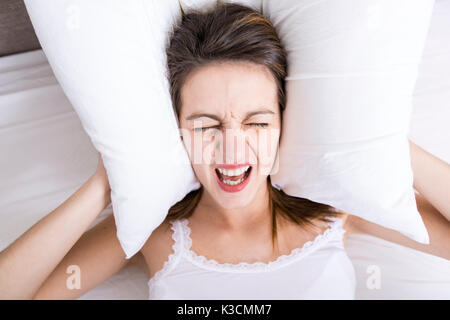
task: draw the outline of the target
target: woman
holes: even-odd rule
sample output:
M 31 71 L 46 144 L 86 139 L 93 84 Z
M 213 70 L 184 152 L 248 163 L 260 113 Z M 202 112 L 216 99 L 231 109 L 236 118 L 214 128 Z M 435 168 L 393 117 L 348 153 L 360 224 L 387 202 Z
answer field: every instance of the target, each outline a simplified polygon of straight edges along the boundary
M 430 235 L 430 245 L 422 245 L 394 231 L 383 228 L 325 205 L 299 198 L 291 197 L 272 187 L 269 175 L 275 164 L 285 101 L 286 56 L 274 29 L 267 19 L 247 7 L 226 3 L 205 14 L 194 12 L 185 15 L 174 31 L 167 49 L 169 78 L 172 99 L 184 142 L 195 173 L 202 187 L 192 192 L 169 210 L 166 220 L 152 233 L 136 258 L 142 257 L 149 274 L 150 298 L 155 299 L 246 299 L 312 299 L 354 298 L 354 270 L 344 250 L 344 234 L 365 232 L 422 251 L 450 259 L 450 208 L 444 192 L 450 188 L 450 169 L 448 165 L 411 143 L 411 154 L 415 188 L 421 193 L 416 195 L 418 207 Z M 107 279 L 129 263 L 117 239 L 112 215 L 85 233 L 85 231 L 110 201 L 110 188 L 100 155 L 98 168 L 94 175 L 63 204 L 41 220 L 0 254 L 0 298 L 67 299 L 77 298 Z M 67 289 L 67 268 L 75 264 L 82 272 L 81 288 L 74 290 Z M 271 139 L 262 146 L 256 142 L 262 133 L 270 133 Z M 237 140 L 241 140 L 243 148 L 235 148 Z

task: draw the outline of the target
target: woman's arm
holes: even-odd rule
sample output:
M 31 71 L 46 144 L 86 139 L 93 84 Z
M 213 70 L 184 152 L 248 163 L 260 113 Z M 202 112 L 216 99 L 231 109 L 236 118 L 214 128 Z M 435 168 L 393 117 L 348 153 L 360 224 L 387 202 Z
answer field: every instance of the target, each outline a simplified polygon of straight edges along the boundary
M 99 156 L 99 167 L 95 174 L 67 200 L 57 208 L 34 225 L 26 232 L 0 253 L 0 299 L 31 299 L 47 278 L 95 219 L 110 202 L 110 191 L 100 154 Z
M 430 202 L 432 206 L 436 208 L 449 222 L 450 220 L 450 164 L 449 164 L 434 156 L 410 141 L 410 146 L 411 162 L 414 178 L 414 188 Z
M 142 254 L 138 254 L 127 260 L 116 235 L 116 227 L 114 217 L 111 213 L 111 215 L 83 234 L 45 281 L 33 297 L 33 299 L 41 300 L 56 299 L 76 299 L 105 281 L 118 272 L 126 265 L 137 262 Z M 66 273 L 70 266 L 76 266 L 77 287 L 71 280 L 74 279 L 75 273 L 71 274 Z M 66 285 L 69 280 L 70 286 Z
M 421 215 L 429 236 L 429 244 L 423 244 L 415 241 L 399 232 L 392 229 L 386 228 L 353 215 L 348 214 L 344 227 L 346 231 L 344 239 L 349 235 L 353 233 L 360 233 L 367 234 L 395 243 L 420 251 L 450 260 L 450 222 L 437 210 L 420 194 L 415 194 L 418 210 Z
M 429 234 L 430 242 L 428 245 L 417 242 L 394 230 L 386 228 L 355 216 L 348 214 L 345 221 L 346 236 L 352 233 L 366 233 L 383 239 L 392 242 L 444 258 L 450 259 L 450 194 L 450 166 L 443 161 L 435 157 L 410 141 L 411 160 L 414 178 L 414 186 L 419 193 L 415 195 L 418 210 L 423 220 Z

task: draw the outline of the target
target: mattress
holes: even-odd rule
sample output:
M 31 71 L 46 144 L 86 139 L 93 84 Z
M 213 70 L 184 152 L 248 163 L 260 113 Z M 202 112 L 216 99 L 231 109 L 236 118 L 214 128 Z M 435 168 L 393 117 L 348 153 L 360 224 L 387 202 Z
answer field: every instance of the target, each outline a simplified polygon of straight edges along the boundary
M 4 249 L 40 219 L 57 207 L 80 187 L 97 168 L 97 153 L 52 72 L 44 53 L 40 50 L 0 57 L 0 250 Z M 439 292 L 429 298 L 450 298 L 449 272 L 449 261 L 366 235 L 350 235 L 347 240 L 347 252 L 354 265 L 358 281 L 357 299 L 427 298 L 422 292 Z M 448 125 L 450 118 L 450 27 L 450 1 L 437 1 L 431 27 L 419 71 L 419 76 L 413 98 L 413 111 L 410 124 L 410 140 L 450 164 L 450 131 Z M 148 299 L 147 273 L 143 265 L 134 262 L 109 279 L 78 299 Z M 383 285 L 390 290 L 369 290 L 366 283 L 368 277 L 367 268 L 372 265 L 379 266 L 383 270 Z M 410 266 L 407 274 L 395 273 L 394 263 L 402 262 Z M 113 213 L 110 204 L 93 223 L 92 227 Z M 405 291 L 400 289 L 406 278 L 417 283 Z

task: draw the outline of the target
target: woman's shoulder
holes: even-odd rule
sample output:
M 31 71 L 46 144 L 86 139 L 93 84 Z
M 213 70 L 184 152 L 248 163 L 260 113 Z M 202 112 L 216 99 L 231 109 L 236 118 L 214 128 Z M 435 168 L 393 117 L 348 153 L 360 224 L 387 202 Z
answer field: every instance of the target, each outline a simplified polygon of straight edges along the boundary
M 345 231 L 343 238 L 345 240 L 347 236 L 353 233 L 357 233 L 358 232 L 357 225 L 354 220 L 352 215 L 342 210 L 336 209 L 337 213 L 335 217 L 339 220 L 340 220 L 342 227 Z
M 169 221 L 165 220 L 156 228 L 153 231 L 143 246 L 140 251 L 142 254 L 147 264 L 149 274 L 152 276 L 154 270 L 159 270 L 162 266 L 167 258 L 172 252 L 172 248 L 174 241 L 172 237 L 173 231 L 171 227 L 172 223 Z
M 172 235 L 174 231 L 172 226 L 177 222 L 175 221 L 164 220 L 157 228 L 155 228 L 141 249 L 141 251 L 145 251 L 144 255 L 146 252 L 155 250 L 163 244 L 172 243 Z
M 337 208 L 337 213 L 336 218 L 340 219 L 342 222 L 342 226 L 343 224 L 344 229 L 352 227 L 352 222 L 351 215 L 346 212 L 342 210 L 338 210 Z

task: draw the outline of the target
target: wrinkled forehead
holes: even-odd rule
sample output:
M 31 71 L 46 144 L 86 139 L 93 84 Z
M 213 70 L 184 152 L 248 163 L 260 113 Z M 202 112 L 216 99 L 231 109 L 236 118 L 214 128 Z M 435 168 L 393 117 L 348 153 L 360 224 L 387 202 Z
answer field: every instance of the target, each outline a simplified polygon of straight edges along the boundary
M 189 75 L 184 84 L 181 91 L 181 106 L 180 117 L 182 119 L 193 113 L 199 113 L 204 112 L 216 114 L 220 118 L 234 117 L 235 118 L 242 118 L 250 111 L 257 108 L 266 108 L 278 114 L 277 89 L 276 82 L 267 67 L 245 62 L 225 62 L 223 63 L 215 63 L 200 67 Z

